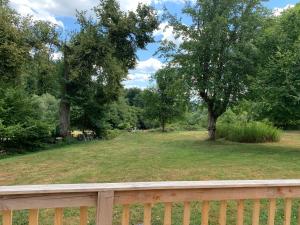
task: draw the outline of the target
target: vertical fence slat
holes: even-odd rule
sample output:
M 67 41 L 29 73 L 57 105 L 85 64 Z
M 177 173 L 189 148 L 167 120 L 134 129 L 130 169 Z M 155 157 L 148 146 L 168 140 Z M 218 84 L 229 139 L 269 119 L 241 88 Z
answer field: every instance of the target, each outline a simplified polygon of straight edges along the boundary
M 87 225 L 88 223 L 88 207 L 84 206 L 83 206 L 81 207 L 80 208 L 80 225 Z
M 201 225 L 208 225 L 209 217 L 209 201 L 203 201 L 202 204 L 202 210 L 201 221 Z
M 269 204 L 268 220 L 268 225 L 273 225 L 275 224 L 275 220 L 276 206 L 276 199 L 270 199 Z
M 2 215 L 3 225 L 12 225 L 12 210 L 6 210 L 1 212 L 4 214 Z
M 290 199 L 286 199 L 285 202 L 284 215 L 285 213 L 284 225 L 290 225 L 291 221 L 291 216 L 292 200 Z
M 98 192 L 98 196 L 96 214 L 96 225 L 112 225 L 113 215 L 113 207 L 114 195 L 114 191 L 100 191 L 102 192 Z
M 130 215 L 130 210 L 129 205 L 125 205 L 123 206 L 122 217 L 122 225 L 129 225 Z
M 171 221 L 172 209 L 172 203 L 165 203 L 164 219 L 164 225 L 171 225 Z
M 226 225 L 226 215 L 227 201 L 221 201 L 220 206 L 219 221 L 219 225 Z
M 190 202 L 184 202 L 184 206 L 183 219 L 183 225 L 189 225 L 190 223 Z
M 300 205 L 299 203 L 298 210 L 298 225 L 300 225 Z
M 63 209 L 61 208 L 56 208 L 55 211 L 54 225 L 62 225 L 63 223 Z
M 144 225 L 151 225 L 151 206 L 152 208 L 151 204 L 144 204 Z
M 30 209 L 29 212 L 29 225 L 38 225 L 39 213 L 39 209 Z
M 244 219 L 244 200 L 238 200 L 237 203 L 237 225 L 243 225 Z
M 254 202 L 253 206 L 252 219 L 252 225 L 259 225 L 260 209 L 260 201 L 259 199 L 255 199 Z

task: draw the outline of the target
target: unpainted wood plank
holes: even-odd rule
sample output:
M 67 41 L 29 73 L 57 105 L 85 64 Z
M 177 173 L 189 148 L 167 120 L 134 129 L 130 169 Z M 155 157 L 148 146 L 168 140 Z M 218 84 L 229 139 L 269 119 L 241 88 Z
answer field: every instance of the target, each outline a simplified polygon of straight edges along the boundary
M 144 224 L 142 225 L 151 225 L 151 217 L 152 205 L 149 203 L 145 204 L 144 205 Z
M 95 207 L 97 202 L 97 193 L 59 193 L 55 194 L 35 194 L 21 195 L 5 196 L 5 198 L 0 198 L 0 210 L 20 210 L 25 209 L 58 208 L 75 207 L 86 206 L 90 206 Z
M 0 196 L 7 195 L 21 194 L 54 193 L 79 193 L 88 192 L 111 191 L 124 191 L 137 190 L 180 189 L 219 188 L 232 188 L 255 187 L 295 187 L 300 186 L 300 179 L 286 179 L 282 180 L 245 180 L 203 181 L 181 181 L 159 182 L 139 182 L 117 183 L 76 184 L 74 184 L 32 185 L 6 186 L 1 186 L 0 191 Z
M 171 225 L 172 208 L 172 203 L 165 203 L 164 219 L 164 225 Z
M 292 204 L 292 200 L 288 198 L 289 199 L 285 199 L 285 205 L 284 212 L 285 216 L 284 221 L 284 225 L 290 225 L 291 223 L 291 214 Z
M 39 223 L 39 209 L 30 209 L 29 212 L 29 225 L 38 225 Z
M 88 223 L 88 207 L 84 206 L 81 206 L 80 209 L 80 225 L 87 225 Z
M 220 205 L 219 220 L 219 225 L 226 225 L 226 217 L 227 205 L 227 201 L 221 201 Z
M 259 199 L 255 199 L 253 203 L 252 219 L 252 225 L 259 225 L 260 213 L 260 201 Z
M 3 225 L 12 225 L 12 210 L 6 210 L 2 212 L 2 215 Z
M 113 215 L 113 208 L 114 196 L 114 192 L 112 191 L 100 191 L 102 192 L 98 192 L 97 210 L 96 215 L 96 225 L 112 225 Z
M 190 223 L 190 202 L 184 202 L 184 206 L 183 219 L 183 225 L 189 225 Z
M 237 225 L 243 225 L 244 221 L 244 200 L 238 200 L 237 203 Z
M 300 225 L 300 205 L 299 203 L 298 210 L 298 225 Z
M 242 188 L 206 189 L 196 189 L 174 190 L 147 190 L 125 191 L 119 191 L 115 192 L 115 204 L 130 204 L 143 203 L 141 204 L 150 203 L 158 203 L 175 202 L 208 201 L 237 200 L 238 199 L 259 199 L 282 198 L 298 198 L 300 195 L 300 187 L 264 187 L 260 188 Z
M 268 220 L 268 225 L 274 225 L 275 223 L 276 206 L 276 199 L 270 199 L 269 202 Z
M 202 204 L 202 208 L 201 212 L 202 210 L 201 217 L 201 225 L 208 225 L 209 219 L 209 201 L 203 201 Z
M 63 225 L 63 208 L 56 208 L 55 210 L 54 221 L 54 225 Z
M 122 219 L 122 225 L 129 225 L 130 217 L 130 207 L 129 205 L 125 205 L 123 206 Z

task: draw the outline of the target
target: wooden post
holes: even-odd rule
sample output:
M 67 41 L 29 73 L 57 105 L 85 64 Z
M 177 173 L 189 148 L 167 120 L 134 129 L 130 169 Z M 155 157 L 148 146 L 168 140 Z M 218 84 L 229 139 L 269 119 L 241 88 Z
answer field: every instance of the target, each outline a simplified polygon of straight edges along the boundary
M 3 221 L 3 225 L 12 225 L 12 210 L 7 210 L 3 211 L 3 219 L 2 217 Z
M 61 208 L 56 208 L 55 210 L 55 214 L 54 225 L 63 225 L 63 209 Z
M 80 208 L 80 225 L 87 225 L 88 223 L 88 207 L 84 206 L 83 206 L 81 207 Z
M 100 191 L 102 192 L 98 192 L 97 208 L 96 217 L 96 225 L 112 225 L 113 215 L 114 194 L 114 191 Z
M 227 202 L 225 201 L 221 201 L 220 207 L 219 220 L 219 225 L 226 225 L 226 214 Z
M 130 209 L 129 205 L 125 205 L 123 206 L 122 221 L 122 225 L 129 225 L 130 217 Z
M 184 202 L 184 210 L 183 221 L 183 225 L 189 225 L 190 223 L 190 202 Z
M 244 201 L 242 200 L 238 200 L 237 205 L 237 225 L 243 225 L 244 219 Z
M 29 225 L 38 225 L 39 211 L 39 209 L 31 209 L 29 212 Z

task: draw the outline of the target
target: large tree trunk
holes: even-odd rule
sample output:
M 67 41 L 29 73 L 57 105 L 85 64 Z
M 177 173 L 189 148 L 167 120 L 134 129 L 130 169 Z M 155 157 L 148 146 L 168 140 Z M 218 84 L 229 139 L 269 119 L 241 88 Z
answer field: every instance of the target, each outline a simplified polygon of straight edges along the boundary
M 65 138 L 69 136 L 70 134 L 70 103 L 67 97 L 67 83 L 69 80 L 69 72 L 68 54 L 68 50 L 66 45 L 65 44 L 63 48 L 64 58 L 64 71 L 61 83 L 61 98 L 59 112 L 59 132 L 61 137 Z
M 217 118 L 211 110 L 208 110 L 208 130 L 209 140 L 215 141 L 216 139 L 216 126 Z
M 70 103 L 65 99 L 61 99 L 59 111 L 59 131 L 61 137 L 65 138 L 69 136 L 70 134 Z

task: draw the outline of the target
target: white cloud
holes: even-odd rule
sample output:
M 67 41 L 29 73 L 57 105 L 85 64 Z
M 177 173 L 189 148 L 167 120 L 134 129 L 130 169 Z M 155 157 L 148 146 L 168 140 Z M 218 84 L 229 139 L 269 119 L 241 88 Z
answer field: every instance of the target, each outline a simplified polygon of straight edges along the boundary
M 294 7 L 296 5 L 289 4 L 284 7 L 282 8 L 274 8 L 273 13 L 274 16 L 279 16 L 285 11 L 289 9 Z
M 55 60 L 59 60 L 63 57 L 63 53 L 60 51 L 56 52 L 55 52 L 51 54 L 51 56 L 52 60 L 57 61 Z
M 11 0 L 10 3 L 13 8 L 19 13 L 23 16 L 28 16 L 28 15 L 32 16 L 32 19 L 35 20 L 39 20 L 48 21 L 61 27 L 63 27 L 63 25 L 62 21 L 56 19 L 55 17 L 51 12 L 47 11 L 45 6 L 47 5 L 46 3 L 44 7 L 41 7 L 41 4 L 35 4 L 35 2 L 34 1 L 24 0 Z
M 159 61 L 159 60 L 152 57 L 147 60 L 142 61 L 138 61 L 136 68 L 133 70 L 129 71 L 129 75 L 127 76 L 127 80 L 123 82 L 124 84 L 127 88 L 132 87 L 137 87 L 144 88 L 148 86 L 152 74 L 153 74 L 157 71 L 163 67 L 163 63 Z
M 174 33 L 174 29 L 170 24 L 169 26 L 168 22 L 164 22 L 160 24 L 158 29 L 154 31 L 153 35 L 156 36 L 162 36 L 161 40 L 166 41 L 164 40 L 171 41 L 177 45 L 178 45 L 183 42 L 182 38 L 181 37 L 177 38 L 176 39 Z

